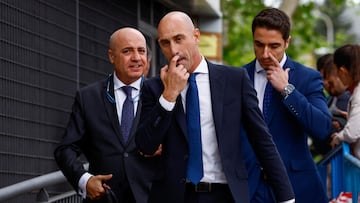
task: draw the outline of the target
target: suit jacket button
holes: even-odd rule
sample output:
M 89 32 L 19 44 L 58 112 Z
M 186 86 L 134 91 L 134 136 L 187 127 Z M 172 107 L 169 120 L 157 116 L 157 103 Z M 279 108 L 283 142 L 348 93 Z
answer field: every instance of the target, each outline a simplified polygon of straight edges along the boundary
M 184 160 L 188 160 L 189 156 L 188 155 L 184 155 Z
M 126 151 L 123 155 L 124 157 L 128 157 L 129 155 Z

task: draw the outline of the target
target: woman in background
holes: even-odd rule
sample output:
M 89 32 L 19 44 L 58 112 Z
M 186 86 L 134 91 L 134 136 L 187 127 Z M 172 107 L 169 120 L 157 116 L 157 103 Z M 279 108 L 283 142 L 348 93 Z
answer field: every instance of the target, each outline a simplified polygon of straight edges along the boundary
M 340 132 L 332 134 L 332 139 L 331 146 L 333 147 L 343 141 L 348 142 L 351 146 L 352 152 L 354 156 L 360 159 L 360 98 L 360 89 L 359 85 L 360 77 L 360 45 L 352 45 L 348 44 L 341 47 L 337 49 L 334 53 L 334 65 L 336 66 L 339 78 L 345 86 L 347 86 L 351 94 L 348 106 L 347 117 L 348 121 L 344 127 Z

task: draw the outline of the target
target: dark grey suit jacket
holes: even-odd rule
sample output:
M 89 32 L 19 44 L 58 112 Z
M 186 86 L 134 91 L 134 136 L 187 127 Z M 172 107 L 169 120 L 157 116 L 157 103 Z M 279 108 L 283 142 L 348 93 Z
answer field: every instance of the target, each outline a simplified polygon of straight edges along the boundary
M 84 154 L 89 162 L 89 172 L 94 175 L 101 174 L 113 174 L 113 178 L 107 182 L 116 195 L 120 202 L 122 202 L 123 185 L 128 179 L 133 193 L 138 203 L 146 203 L 158 157 L 152 158 L 146 158 L 140 155 L 135 143 L 134 136 L 139 119 L 138 114 L 135 118 L 131 134 L 127 143 L 123 141 L 120 129 L 116 108 L 116 104 L 110 102 L 106 95 L 107 84 L 110 82 L 109 92 L 114 99 L 113 84 L 113 78 L 112 76 L 107 79 L 92 84 L 81 89 L 76 94 L 75 101 L 73 105 L 71 116 L 62 141 L 54 152 L 57 163 L 64 174 L 75 190 L 78 190 L 78 182 L 81 176 L 86 172 L 83 166 L 83 163 L 79 161 L 79 155 Z M 139 105 L 137 109 L 137 115 L 141 110 L 141 103 L 139 100 Z
M 249 79 L 245 69 L 216 65 L 208 62 L 212 109 L 218 145 L 224 171 L 235 202 L 240 203 L 249 202 L 247 172 L 244 163 L 244 155 L 241 149 L 242 140 L 240 134 L 241 125 L 245 126 L 251 144 L 268 174 L 270 181 L 274 187 L 276 195 L 280 201 L 295 198 L 285 169 L 258 107 L 256 93 Z M 184 203 L 184 197 L 186 178 L 186 172 L 189 149 L 186 128 L 186 118 L 180 96 L 178 97 L 173 111 L 168 112 L 159 104 L 159 98 L 164 88 L 159 77 L 145 81 L 142 96 L 143 104 L 138 131 L 136 135 L 136 143 L 143 152 L 149 154 L 154 153 L 160 143 L 164 144 L 161 165 L 157 171 L 150 196 L 149 203 Z

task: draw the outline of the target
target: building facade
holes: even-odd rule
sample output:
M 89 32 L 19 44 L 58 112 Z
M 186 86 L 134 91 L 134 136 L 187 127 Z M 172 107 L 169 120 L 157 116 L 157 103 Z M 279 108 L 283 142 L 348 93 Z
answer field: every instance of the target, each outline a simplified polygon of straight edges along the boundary
M 104 78 L 113 71 L 113 67 L 108 61 L 107 52 L 109 35 L 120 27 L 127 26 L 135 27 L 141 30 L 146 36 L 148 44 L 153 53 L 150 76 L 154 76 L 166 62 L 156 42 L 156 26 L 163 15 L 172 10 L 181 10 L 187 12 L 194 20 L 201 31 L 221 36 L 222 30 L 222 24 L 220 6 L 220 0 L 101 0 L 0 0 L 0 140 L 0 189 L 19 182 L 58 170 L 53 157 L 53 151 L 61 139 L 63 131 L 67 124 L 76 90 L 97 80 Z M 36 191 L 33 193 L 25 194 L 5 202 L 35 202 Z M 214 60 L 221 61 L 221 41 L 216 42 L 218 53 Z

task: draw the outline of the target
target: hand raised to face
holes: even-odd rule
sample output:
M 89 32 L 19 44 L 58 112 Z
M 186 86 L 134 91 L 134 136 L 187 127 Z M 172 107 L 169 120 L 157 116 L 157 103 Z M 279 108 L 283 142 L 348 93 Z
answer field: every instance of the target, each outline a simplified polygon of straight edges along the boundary
M 165 66 L 161 69 L 160 76 L 162 81 L 164 85 L 164 89 L 163 96 L 167 101 L 172 102 L 176 101 L 177 96 L 178 96 L 185 87 L 186 86 L 189 75 L 186 68 L 182 65 L 177 63 L 178 59 L 179 61 L 179 57 L 180 56 L 176 55 L 170 60 L 170 64 Z
M 288 84 L 289 74 L 288 74 L 290 70 L 289 68 L 283 69 L 277 59 L 270 53 L 269 54 L 269 55 L 274 64 L 267 67 L 266 68 L 266 75 L 267 79 L 272 85 L 276 90 L 280 92 L 284 90 L 285 86 Z

